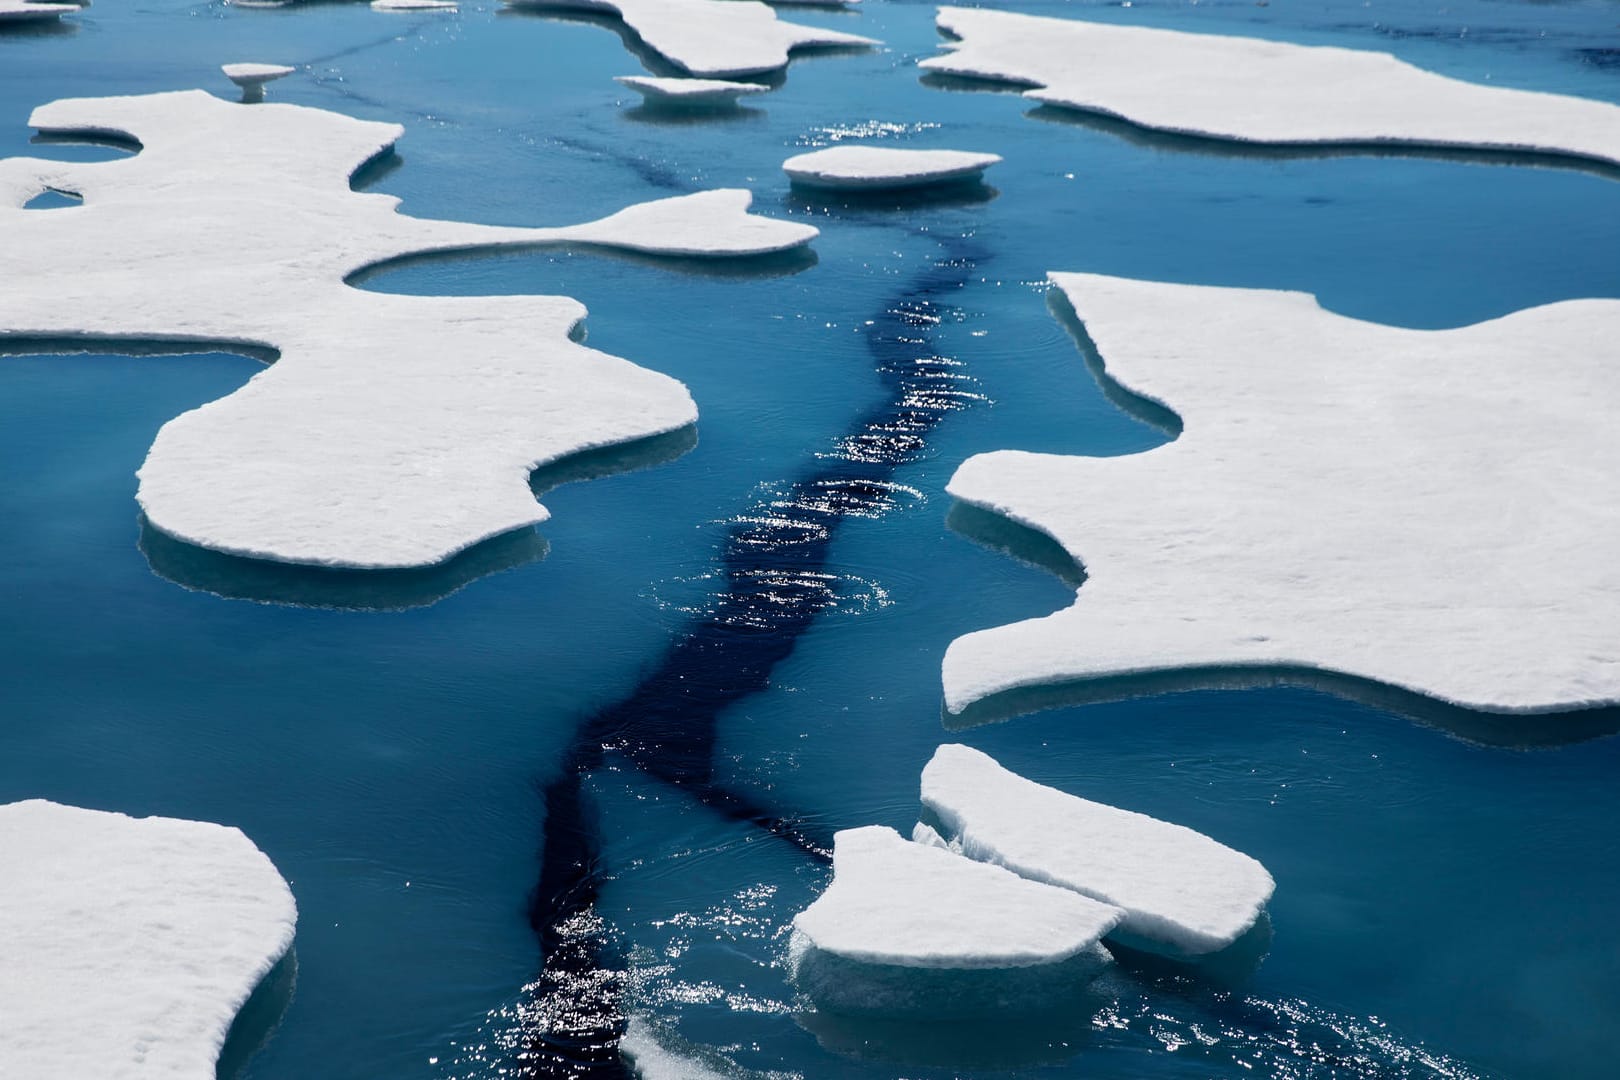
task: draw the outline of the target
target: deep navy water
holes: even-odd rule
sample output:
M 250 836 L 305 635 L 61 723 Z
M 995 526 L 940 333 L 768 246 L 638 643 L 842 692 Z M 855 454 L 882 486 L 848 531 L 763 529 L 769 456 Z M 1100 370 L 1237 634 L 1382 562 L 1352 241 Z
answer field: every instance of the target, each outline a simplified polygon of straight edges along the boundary
M 869 1077 L 1614 1076 L 1620 1012 L 1620 739 L 1557 743 L 1553 721 L 1524 719 L 1527 749 L 1483 743 L 1417 718 L 1305 688 L 1197 691 L 1062 708 L 952 734 L 940 722 L 939 660 L 954 636 L 1063 607 L 1073 586 L 949 527 L 945 480 L 969 454 L 1006 447 L 1107 456 L 1148 451 L 1167 437 L 1110 404 L 1044 296 L 1047 270 L 1313 291 L 1330 310 L 1407 327 L 1454 327 L 1567 297 L 1620 297 L 1620 178 L 1602 171 L 1418 156 L 1256 154 L 1065 119 L 1008 94 L 925 85 L 913 62 L 936 51 L 932 5 L 867 0 L 858 12 L 792 8 L 783 16 L 882 38 L 881 50 L 795 59 L 781 87 L 729 115 L 676 123 L 610 81 L 642 67 L 606 23 L 501 13 L 484 0 L 449 16 L 388 16 L 354 3 L 261 10 L 170 0 L 101 0 L 57 33 L 0 32 L 0 155 L 111 154 L 30 143 L 29 110 L 55 98 L 203 87 L 230 97 L 219 63 L 251 59 L 298 65 L 270 97 L 407 125 L 396 166 L 368 179 L 415 215 L 532 225 L 587 220 L 640 200 L 717 186 L 751 187 L 758 212 L 816 223 L 815 259 L 723 273 L 575 251 L 413 263 L 366 279 L 361 287 L 413 293 L 565 292 L 587 304 L 589 344 L 683 380 L 701 409 L 696 444 L 679 457 L 550 490 L 543 537 L 458 574 L 394 581 L 339 608 L 265 603 L 288 584 L 181 558 L 142 538 L 133 475 L 160 424 L 243 383 L 258 362 L 225 355 L 0 355 L 0 802 L 29 798 L 238 824 L 278 865 L 300 904 L 296 950 L 221 1068 L 242 1079 L 520 1076 L 513 1052 L 545 1017 L 546 872 L 567 852 L 590 858 L 592 951 L 633 1013 L 748 1070 Z M 1197 974 L 1129 959 L 1100 984 L 1097 1006 L 1062 1032 L 864 1030 L 806 1013 L 783 980 L 784 926 L 827 880 L 814 846 L 838 827 L 914 822 L 919 769 L 946 739 L 969 742 L 1033 779 L 1193 827 L 1260 858 L 1277 878 L 1269 956 L 1254 971 Z M 1608 2 L 1018 3 L 1016 9 L 1378 49 L 1458 77 L 1620 101 L 1620 11 Z M 780 160 L 856 134 L 892 145 L 957 147 L 1003 154 L 986 188 L 939 199 L 826 199 L 788 189 Z M 925 420 L 893 417 L 912 393 L 935 394 Z M 671 669 L 709 682 L 678 693 L 657 680 Z M 740 645 L 682 659 L 703 634 Z

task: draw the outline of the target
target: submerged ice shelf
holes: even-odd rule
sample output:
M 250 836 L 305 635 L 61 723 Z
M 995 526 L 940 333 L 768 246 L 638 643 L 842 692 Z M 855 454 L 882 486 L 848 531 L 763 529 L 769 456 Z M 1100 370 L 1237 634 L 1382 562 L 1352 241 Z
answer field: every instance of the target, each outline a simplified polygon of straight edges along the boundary
M 939 824 L 942 841 L 966 856 L 1002 866 L 1026 878 L 1070 889 L 1123 910 L 1124 917 L 1115 935 L 1128 944 L 1174 955 L 1198 956 L 1229 947 L 1256 924 L 1276 885 L 1261 863 L 1191 829 L 1075 796 L 1013 774 L 984 753 L 961 744 L 941 745 L 922 774 L 921 797 L 926 814 Z
M 571 243 L 692 257 L 752 256 L 802 246 L 817 234 L 810 226 L 751 216 L 747 190 L 720 190 L 638 204 L 595 222 L 556 228 L 497 227 L 413 218 L 397 212 L 397 198 L 353 192 L 347 180 L 363 163 L 391 149 L 402 128 L 288 104 L 242 106 L 188 90 L 137 97 L 63 100 L 36 109 L 30 122 L 47 133 L 121 134 L 143 146 L 135 157 L 100 164 L 0 159 L 0 277 L 13 284 L 0 295 L 0 341 L 63 344 L 126 340 L 209 343 L 268 351 L 280 359 L 233 394 L 175 418 L 161 429 L 141 470 L 138 500 L 154 528 L 202 548 L 263 559 L 351 568 L 411 567 L 437 563 L 483 539 L 546 519 L 527 482 L 531 469 L 573 454 L 677 430 L 695 420 L 695 406 L 679 382 L 570 340 L 586 311 L 576 300 L 558 296 L 416 297 L 365 292 L 344 282 L 365 268 L 415 253 Z M 50 215 L 20 209 L 46 189 L 81 194 L 84 205 Z
M 976 455 L 959 468 L 946 489 L 958 499 L 1049 535 L 1088 573 L 1073 605 L 1053 615 L 965 635 L 950 645 L 942 667 L 947 709 L 971 723 L 970 706 L 1021 688 L 1061 685 L 1107 697 L 1130 691 L 1112 677 L 1179 671 L 1187 685 L 1229 669 L 1314 670 L 1373 681 L 1479 711 L 1544 712 L 1620 703 L 1620 574 L 1610 554 L 1620 548 L 1620 438 L 1612 418 L 1620 408 L 1620 300 L 1568 300 L 1449 331 L 1407 330 L 1334 315 L 1303 293 L 1164 284 L 1081 274 L 1052 274 L 1096 348 L 1096 362 L 1136 400 L 1185 418 L 1176 441 L 1143 454 L 1107 459 L 1005 451 Z
M 816 47 L 868 47 L 879 43 L 866 37 L 779 20 L 770 6 L 755 0 L 505 0 L 510 8 L 539 12 L 576 10 L 616 15 L 654 51 L 681 70 L 695 76 L 722 78 L 769 73 L 787 66 L 793 50 Z
M 160 1076 L 177 1080 L 215 1080 L 217 1059 L 234 1018 L 258 983 L 290 949 L 296 920 L 294 897 L 268 858 L 235 827 L 158 817 L 139 818 L 33 800 L 0 806 L 0 1048 L 0 1073 L 37 1080 L 95 1077 L 119 1080 Z
M 1046 104 L 1096 113 L 1164 132 L 1267 144 L 1378 144 L 1539 152 L 1620 164 L 1620 107 L 1589 99 L 1474 84 L 1425 71 L 1384 53 L 954 7 L 942 7 L 937 26 L 957 39 L 945 43 L 949 53 L 919 62 L 929 72 L 1032 86 L 1024 96 Z

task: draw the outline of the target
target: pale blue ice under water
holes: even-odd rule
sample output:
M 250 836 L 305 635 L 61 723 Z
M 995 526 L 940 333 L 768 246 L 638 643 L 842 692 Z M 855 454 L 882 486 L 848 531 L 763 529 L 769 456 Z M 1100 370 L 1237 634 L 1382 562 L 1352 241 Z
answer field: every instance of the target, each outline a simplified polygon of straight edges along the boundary
M 0 802 L 29 798 L 238 824 L 276 861 L 300 903 L 294 982 L 278 1027 L 244 1065 L 241 1041 L 222 1072 L 248 1079 L 503 1076 L 503 1036 L 540 961 L 525 909 L 540 866 L 542 799 L 581 720 L 629 691 L 702 602 L 728 522 L 803 473 L 883 397 L 865 335 L 945 259 L 968 268 L 931 346 L 964 364 L 986 401 L 946 417 L 894 478 L 919 493 L 894 513 L 844 524 L 830 553 L 844 603 L 819 618 L 764 690 L 727 710 L 718 731 L 720 777 L 775 810 L 827 828 L 915 821 L 918 772 L 939 741 L 960 737 L 1037 780 L 1198 828 L 1261 859 L 1277 878 L 1270 956 L 1236 984 L 1138 968 L 1116 974 L 1057 1044 L 997 1028 L 949 1039 L 854 1031 L 796 1013 L 779 961 L 785 923 L 825 882 L 824 866 L 629 769 L 603 771 L 587 781 L 602 828 L 601 914 L 640 973 L 633 1009 L 748 1068 L 823 1077 L 1082 1076 L 1614 1076 L 1619 1025 L 1620 743 L 1612 737 L 1530 750 L 1481 746 L 1404 716 L 1307 689 L 1199 691 L 1060 709 L 949 737 L 939 722 L 939 659 L 953 636 L 1064 606 L 1066 585 L 946 528 L 945 480 L 968 454 L 1003 447 L 1104 455 L 1147 451 L 1165 438 L 1108 403 L 1042 295 L 1048 269 L 1316 292 L 1333 311 L 1411 327 L 1451 327 L 1564 298 L 1620 295 L 1620 178 L 1586 170 L 1410 157 L 1258 155 L 1063 121 L 1006 94 L 925 87 L 913 62 L 936 51 L 932 5 L 867 0 L 858 14 L 792 9 L 786 16 L 882 38 L 881 51 L 796 60 L 781 87 L 730 116 L 679 125 L 647 113 L 610 78 L 641 66 L 609 28 L 465 6 L 460 16 L 389 17 L 352 3 L 270 12 L 170 0 L 102 0 L 60 32 L 0 33 L 0 154 L 110 154 L 29 143 L 28 110 L 53 98 L 203 87 L 230 97 L 219 63 L 252 59 L 300 66 L 270 97 L 408 125 L 396 168 L 373 181 L 415 214 L 527 225 L 583 221 L 632 202 L 713 186 L 750 186 L 760 212 L 815 221 L 815 265 L 733 277 L 574 252 L 417 263 L 367 281 L 366 288 L 428 293 L 565 292 L 588 304 L 590 344 L 684 380 L 701 409 L 697 446 L 676 461 L 552 491 L 544 557 L 474 581 L 433 605 L 384 614 L 262 604 L 186 590 L 154 574 L 140 551 L 133 473 L 163 421 L 238 386 L 257 365 L 230 355 L 0 356 L 0 642 Z M 1016 9 L 1382 49 L 1458 77 L 1620 101 L 1620 19 L 1609 2 L 1137 3 L 1129 7 L 1019 1 Z M 791 193 L 778 166 L 792 152 L 852 136 L 1002 153 L 991 198 L 850 205 Z

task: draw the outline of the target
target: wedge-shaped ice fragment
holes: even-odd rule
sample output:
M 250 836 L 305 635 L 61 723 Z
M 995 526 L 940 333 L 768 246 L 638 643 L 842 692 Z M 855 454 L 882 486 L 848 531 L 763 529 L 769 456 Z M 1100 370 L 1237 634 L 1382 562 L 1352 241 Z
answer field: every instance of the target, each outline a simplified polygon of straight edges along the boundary
M 986 168 L 1003 160 L 999 155 L 943 149 L 931 150 L 845 145 L 794 156 L 784 162 L 783 169 L 794 183 L 816 187 L 872 190 L 914 187 L 961 181 L 978 178 Z
M 1085 984 L 1109 958 L 1097 943 L 1124 915 L 1116 908 L 935 847 L 907 841 L 890 828 L 873 826 L 836 833 L 833 881 L 823 895 L 795 917 L 789 964 L 796 982 L 819 1006 L 838 1012 L 877 1014 L 978 1015 L 988 1011 L 1038 1008 Z
M 0 25 L 11 23 L 38 22 L 60 18 L 64 14 L 77 13 L 79 5 L 65 2 L 61 3 L 38 2 L 38 0 L 0 0 Z
M 236 828 L 195 821 L 133 817 L 33 800 L 0 806 L 0 1075 L 37 1080 L 215 1079 L 217 1058 L 233 1019 L 255 987 L 285 954 L 293 941 L 296 910 L 291 892 L 269 859 Z
M 947 842 L 967 856 L 1006 868 L 1028 879 L 1060 886 L 1119 908 L 1125 913 L 1115 936 L 1125 944 L 1189 956 L 1207 954 L 1229 946 L 1255 925 L 1274 889 L 1274 880 L 1259 862 L 1189 828 L 1067 794 L 1014 774 L 980 751 L 955 743 L 940 746 L 922 774 L 922 803 Z
M 618 76 L 614 80 L 639 92 L 648 104 L 679 105 L 693 107 L 713 106 L 734 104 L 740 97 L 769 91 L 770 87 L 760 83 L 712 79 L 641 76 Z
M 941 7 L 937 26 L 958 39 L 947 43 L 949 54 L 920 61 L 920 66 L 934 72 L 1035 86 L 1024 95 L 1042 103 L 1120 118 L 1143 127 L 1184 134 L 1269 144 L 1385 144 L 1559 153 L 1610 163 L 1620 162 L 1620 107 L 1599 101 L 1469 83 L 1422 70 L 1385 53 L 1023 15 L 1001 11 Z
M 549 9 L 580 10 L 617 14 L 646 45 L 682 70 L 692 75 L 722 78 L 771 72 L 787 66 L 791 50 L 812 47 L 862 47 L 878 44 L 870 38 L 779 20 L 768 5 L 752 0 L 506 0 L 510 8 L 543 12 Z

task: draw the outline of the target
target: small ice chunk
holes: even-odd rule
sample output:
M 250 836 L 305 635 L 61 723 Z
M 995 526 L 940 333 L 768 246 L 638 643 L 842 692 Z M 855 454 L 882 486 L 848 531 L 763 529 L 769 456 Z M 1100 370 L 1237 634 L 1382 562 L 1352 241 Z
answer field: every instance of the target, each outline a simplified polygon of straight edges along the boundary
M 1125 910 L 1116 938 L 1129 945 L 1187 956 L 1208 954 L 1231 945 L 1255 924 L 1274 890 L 1273 878 L 1259 862 L 1189 828 L 1074 796 L 1011 773 L 984 753 L 958 743 L 940 746 L 922 774 L 922 803 L 949 842 L 959 843 L 963 855 L 1005 868 L 1031 880 L 1057 885 Z
M 848 145 L 842 145 L 791 157 L 782 164 L 793 183 L 817 187 L 847 189 L 887 189 L 913 187 L 979 178 L 985 169 L 1003 160 L 999 155 L 951 150 L 924 150 Z
M 222 65 L 221 70 L 232 82 L 245 89 L 278 79 L 294 73 L 296 69 L 290 66 L 255 62 L 242 62 Z
M 1031 1007 L 1064 989 L 1084 984 L 1108 958 L 1097 944 L 1124 916 L 1117 908 L 934 847 L 907 841 L 890 828 L 873 826 L 839 832 L 834 839 L 834 880 L 822 896 L 794 918 L 789 966 L 798 985 L 821 1006 L 839 1012 L 898 1014 L 913 1012 L 968 1015 L 996 1009 Z
M 628 1020 L 625 1030 L 618 1043 L 621 1056 L 641 1080 L 726 1080 L 726 1074 L 693 1055 L 684 1053 L 665 1044 L 655 1026 L 644 1017 L 632 1016 Z
M 235 827 L 158 817 L 139 818 L 33 800 L 0 806 L 0 1070 L 18 1078 L 105 1078 L 164 1077 L 179 1080 L 214 1080 L 219 1052 L 239 1008 L 291 946 L 297 914 L 293 896 L 271 861 Z
M 390 12 L 445 11 L 458 11 L 458 4 L 453 0 L 372 0 L 370 6 L 372 10 Z
M 263 101 L 265 84 L 293 73 L 296 69 L 290 66 L 251 62 L 224 64 L 221 69 L 228 78 L 242 89 L 242 103 L 255 103 Z
M 614 80 L 638 91 L 648 103 L 676 104 L 698 106 L 725 105 L 735 103 L 739 97 L 768 91 L 770 87 L 757 83 L 712 79 L 639 76 L 619 76 Z

